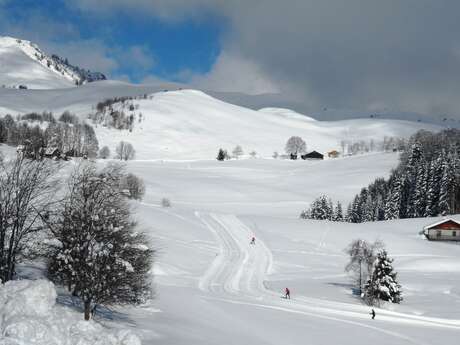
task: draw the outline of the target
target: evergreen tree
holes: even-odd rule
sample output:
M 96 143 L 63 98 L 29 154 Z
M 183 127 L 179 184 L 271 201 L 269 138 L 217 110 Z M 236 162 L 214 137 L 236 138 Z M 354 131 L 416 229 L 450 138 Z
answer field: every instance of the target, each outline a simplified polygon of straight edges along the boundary
M 387 220 L 396 219 L 400 218 L 400 214 L 402 206 L 401 204 L 402 198 L 402 183 L 403 177 L 399 174 L 395 174 L 392 179 L 390 183 L 391 187 L 385 206 L 385 219 Z
M 228 159 L 228 155 L 226 150 L 223 150 L 221 147 L 218 152 L 217 158 L 215 158 L 219 161 L 223 161 L 227 159 Z
M 364 288 L 364 298 L 370 305 L 379 304 L 379 300 L 388 301 L 394 303 L 400 303 L 402 300 L 401 286 L 397 280 L 397 274 L 393 269 L 392 263 L 393 259 L 389 258 L 386 251 L 383 250 L 377 254 L 377 258 L 374 264 L 373 271 Z
M 333 219 L 335 221 L 343 221 L 344 219 L 343 213 L 342 206 L 340 202 L 337 202 L 334 212 Z

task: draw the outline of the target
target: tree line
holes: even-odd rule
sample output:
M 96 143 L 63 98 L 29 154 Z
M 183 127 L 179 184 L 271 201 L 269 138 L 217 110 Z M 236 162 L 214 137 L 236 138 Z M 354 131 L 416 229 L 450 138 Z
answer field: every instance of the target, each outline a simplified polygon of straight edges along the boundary
M 38 158 L 43 156 L 43 152 L 45 148 L 56 148 L 60 153 L 75 157 L 80 157 L 85 155 L 89 157 L 95 157 L 98 152 L 98 141 L 96 135 L 92 126 L 79 120 L 75 115 L 66 111 L 56 120 L 52 113 L 46 112 L 41 114 L 37 113 L 31 113 L 19 116 L 15 119 L 9 114 L 0 119 L 0 143 L 17 146 L 22 145 L 26 156 L 30 158 Z M 46 127 L 38 125 L 33 122 L 46 123 Z
M 460 209 L 460 129 L 447 129 L 437 133 L 433 133 L 422 130 L 411 137 L 408 145 L 401 155 L 398 167 L 392 171 L 388 179 L 378 178 L 367 187 L 361 189 L 360 193 L 355 196 L 352 202 L 348 205 L 344 220 L 354 223 L 404 218 L 429 217 L 459 213 Z M 335 218 L 330 206 L 333 202 L 323 195 L 313 202 L 309 208 L 301 213 L 301 218 L 340 220 Z

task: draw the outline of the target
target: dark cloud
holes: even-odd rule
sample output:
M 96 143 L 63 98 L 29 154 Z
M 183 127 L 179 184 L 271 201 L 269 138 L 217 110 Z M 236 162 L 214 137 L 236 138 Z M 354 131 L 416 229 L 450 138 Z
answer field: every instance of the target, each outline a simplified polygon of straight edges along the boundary
M 457 17 L 460 12 L 460 1 L 453 0 L 251 0 L 108 0 L 103 2 L 92 0 L 66 0 L 68 6 L 85 13 L 101 15 L 121 12 L 125 15 L 140 16 L 153 16 L 172 23 L 186 19 L 205 20 L 211 18 L 223 18 L 228 29 L 222 39 L 222 51 L 212 70 L 204 75 L 195 75 L 189 71 L 180 72 L 183 78 L 196 85 L 202 85 L 220 90 L 241 91 L 256 93 L 276 90 L 293 96 L 316 107 L 335 107 L 380 110 L 389 109 L 437 114 L 456 114 L 460 105 L 460 84 L 459 80 L 460 64 L 460 22 Z M 131 53 L 147 66 L 152 63 L 144 59 L 142 49 L 135 48 Z
M 233 86 L 253 82 L 254 78 L 268 82 L 260 83 L 262 92 L 267 84 L 287 93 L 291 93 L 318 106 L 376 109 L 394 109 L 429 113 L 436 112 L 455 113 L 459 107 L 460 34 L 460 2 L 456 0 L 346 0 L 273 0 L 255 1 L 228 0 L 224 1 L 204 0 L 109 0 L 101 10 L 108 12 L 122 8 L 139 9 L 167 20 L 180 20 L 188 16 L 199 17 L 200 13 L 213 13 L 227 18 L 230 24 L 229 32 L 223 39 L 224 54 L 216 63 L 215 69 L 205 76 L 193 76 L 192 80 L 212 85 L 217 88 L 235 91 Z M 97 10 L 99 2 L 91 0 L 78 0 L 78 5 L 85 10 Z M 226 83 L 229 77 L 233 79 L 240 77 L 240 83 Z M 254 73 L 248 73 L 247 68 L 238 67 L 254 65 Z

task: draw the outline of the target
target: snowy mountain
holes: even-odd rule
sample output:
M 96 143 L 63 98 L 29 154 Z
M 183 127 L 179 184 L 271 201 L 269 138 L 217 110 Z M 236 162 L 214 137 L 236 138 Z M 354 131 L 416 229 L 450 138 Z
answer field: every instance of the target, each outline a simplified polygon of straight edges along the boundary
M 51 89 L 67 88 L 87 82 L 106 79 L 104 75 L 100 73 L 93 73 L 72 65 L 68 63 L 67 59 L 62 59 L 55 55 L 51 57 L 47 55 L 35 44 L 29 41 L 10 37 L 0 37 L 0 85 L 7 88 Z

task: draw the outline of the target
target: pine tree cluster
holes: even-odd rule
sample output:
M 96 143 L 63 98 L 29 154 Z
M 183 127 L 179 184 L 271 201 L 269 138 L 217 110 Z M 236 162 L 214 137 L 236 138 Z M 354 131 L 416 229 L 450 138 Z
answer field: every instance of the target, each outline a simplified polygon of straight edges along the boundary
M 335 221 L 343 221 L 343 214 L 341 202 L 337 202 L 334 208 L 331 199 L 324 195 L 313 201 L 309 208 L 301 213 L 300 217 L 304 219 L 328 220 Z
M 391 174 L 388 180 L 379 178 L 367 187 L 363 188 L 348 206 L 344 220 L 354 223 L 405 218 L 428 217 L 460 213 L 460 130 L 454 129 L 448 129 L 436 134 L 425 131 L 420 131 L 410 138 L 410 144 L 402 153 L 398 167 Z M 313 212 L 312 207 L 317 208 L 320 203 L 314 203 L 309 210 L 302 212 L 301 218 L 324 219 L 316 217 L 317 212 Z M 335 220 L 329 217 L 325 219 Z

